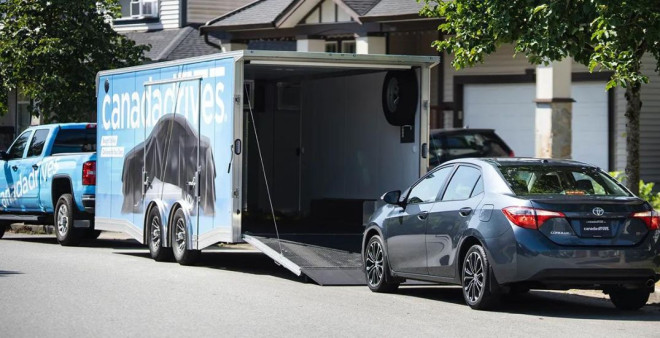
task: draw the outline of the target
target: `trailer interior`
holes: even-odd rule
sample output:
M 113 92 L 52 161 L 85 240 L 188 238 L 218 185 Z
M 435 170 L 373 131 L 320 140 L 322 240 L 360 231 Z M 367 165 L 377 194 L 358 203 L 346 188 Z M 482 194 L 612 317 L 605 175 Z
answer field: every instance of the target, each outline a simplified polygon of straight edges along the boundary
M 422 68 L 413 66 L 343 64 L 263 63 L 246 61 L 244 67 L 243 126 L 243 161 L 241 226 L 244 240 L 252 244 L 298 275 L 304 275 L 323 285 L 364 284 L 360 255 L 363 226 L 377 206 L 379 196 L 390 190 L 402 190 L 410 184 L 426 169 L 423 165 L 421 136 L 429 132 L 420 126 L 428 125 L 428 114 L 422 114 L 423 93 Z M 415 83 L 398 84 L 420 88 L 413 109 L 414 123 L 403 125 L 392 125 L 384 115 L 384 85 L 388 72 L 403 70 L 415 74 Z

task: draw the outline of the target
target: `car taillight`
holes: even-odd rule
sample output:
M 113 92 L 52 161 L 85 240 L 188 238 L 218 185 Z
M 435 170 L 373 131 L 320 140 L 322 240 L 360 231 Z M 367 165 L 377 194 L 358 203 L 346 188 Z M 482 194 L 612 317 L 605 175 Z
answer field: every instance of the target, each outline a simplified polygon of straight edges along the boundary
M 86 129 L 96 129 L 97 126 L 96 123 L 90 123 L 86 125 Z
M 528 207 L 523 207 L 514 206 L 503 208 L 502 211 L 507 218 L 514 224 L 521 227 L 529 229 L 537 229 L 548 220 L 552 218 L 564 218 L 565 216 L 563 213 Z
M 95 185 L 96 181 L 96 177 L 95 166 L 96 162 L 94 161 L 88 161 L 83 164 L 82 175 L 82 184 L 85 185 Z
M 659 229 L 660 221 L 660 215 L 657 211 L 653 210 L 652 211 L 638 212 L 633 214 L 632 217 L 635 218 L 641 219 L 646 225 L 649 230 L 657 230 Z

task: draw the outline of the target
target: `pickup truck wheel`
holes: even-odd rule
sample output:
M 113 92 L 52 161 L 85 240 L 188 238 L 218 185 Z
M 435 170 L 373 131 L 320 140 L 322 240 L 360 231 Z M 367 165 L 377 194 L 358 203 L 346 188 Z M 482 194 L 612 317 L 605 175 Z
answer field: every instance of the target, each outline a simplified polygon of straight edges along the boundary
M 156 261 L 172 261 L 172 248 L 167 248 L 162 246 L 163 230 L 161 217 L 156 207 L 150 209 L 148 216 L 147 231 L 148 229 L 147 237 L 147 241 L 151 257 Z
M 73 198 L 71 194 L 64 194 L 60 196 L 56 205 L 54 219 L 54 225 L 58 242 L 63 246 L 75 246 L 79 244 L 83 235 L 79 229 L 75 229 L 73 225 L 74 223 L 74 218 L 73 213 L 74 209 Z
M 175 260 L 182 265 L 194 265 L 199 260 L 201 252 L 198 250 L 193 250 L 187 249 L 189 235 L 185 215 L 182 209 L 179 208 L 175 213 L 172 222 L 172 244 Z

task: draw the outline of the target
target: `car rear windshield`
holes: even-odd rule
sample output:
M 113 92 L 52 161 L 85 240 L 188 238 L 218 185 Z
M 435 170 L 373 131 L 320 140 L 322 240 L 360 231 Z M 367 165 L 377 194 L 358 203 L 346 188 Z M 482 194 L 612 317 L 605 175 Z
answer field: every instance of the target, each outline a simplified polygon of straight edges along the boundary
M 503 165 L 498 168 L 505 179 L 516 195 L 522 196 L 535 195 L 588 195 L 622 197 L 627 197 L 631 196 L 628 192 L 618 185 L 612 177 L 598 169 L 591 167 L 565 166 L 525 165 Z
M 482 132 L 465 132 L 467 133 L 447 134 L 439 134 L 431 135 L 430 144 L 430 149 L 433 155 L 440 157 L 445 156 L 449 158 L 482 157 L 505 157 L 509 156 L 509 150 L 505 143 L 494 133 Z
M 86 129 L 60 129 L 57 134 L 53 146 L 51 154 L 85 152 L 96 152 L 96 128 L 88 128 Z

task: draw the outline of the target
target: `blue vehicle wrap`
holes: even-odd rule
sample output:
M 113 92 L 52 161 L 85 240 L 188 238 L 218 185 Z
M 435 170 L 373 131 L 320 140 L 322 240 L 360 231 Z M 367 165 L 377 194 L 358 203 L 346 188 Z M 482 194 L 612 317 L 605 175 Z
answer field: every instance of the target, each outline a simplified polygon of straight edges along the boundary
M 192 61 L 181 64 L 136 70 L 130 69 L 100 73 L 98 79 L 98 168 L 100 179 L 97 184 L 97 208 L 95 218 L 97 229 L 119 231 L 129 234 L 143 244 L 145 240 L 145 224 L 149 211 L 156 207 L 165 228 L 176 209 L 184 209 L 191 240 L 186 242 L 190 249 L 199 249 L 219 241 L 232 242 L 235 237 L 232 228 L 232 168 L 227 169 L 232 158 L 234 122 L 234 80 L 235 62 L 232 56 L 205 61 Z M 164 235 L 163 246 L 169 246 L 169 237 Z
M 95 133 L 96 125 L 83 123 L 70 123 L 68 124 L 55 124 L 30 127 L 21 134 L 3 154 L 2 165 L 2 175 L 0 175 L 0 217 L 4 220 L 22 221 L 20 217 L 35 216 L 52 216 L 60 192 L 67 192 L 72 194 L 78 214 L 90 218 L 94 208 L 95 185 L 83 185 L 83 163 L 96 161 L 95 145 L 93 135 L 88 139 L 92 142 L 85 143 L 84 132 Z M 55 142 L 60 134 L 69 131 L 78 135 L 74 145 Z

